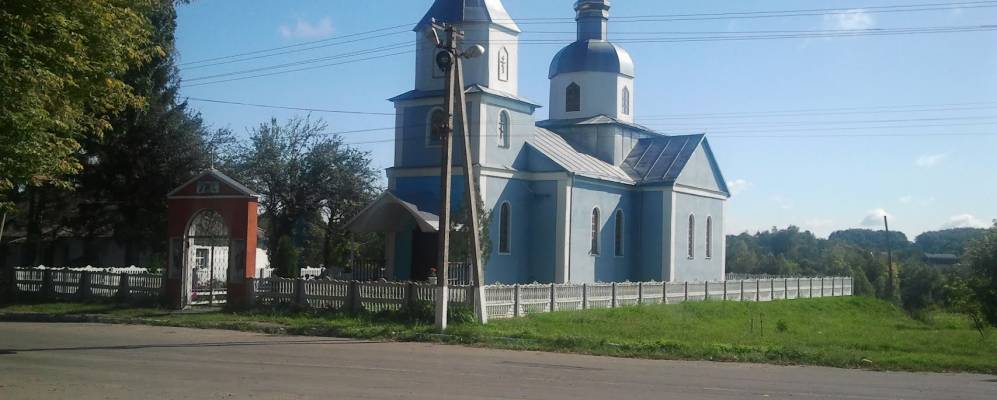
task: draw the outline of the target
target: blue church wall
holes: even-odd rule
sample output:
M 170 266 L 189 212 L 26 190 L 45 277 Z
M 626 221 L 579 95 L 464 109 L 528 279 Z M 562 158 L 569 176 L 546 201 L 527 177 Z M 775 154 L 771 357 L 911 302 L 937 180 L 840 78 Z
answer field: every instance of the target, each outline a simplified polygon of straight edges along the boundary
M 572 191 L 571 210 L 570 279 L 571 283 L 585 283 L 636 280 L 635 260 L 639 258 L 638 252 L 640 237 L 636 228 L 636 220 L 640 218 L 639 210 L 636 206 L 635 194 L 630 188 L 619 185 L 597 182 L 583 178 L 576 177 Z M 615 227 L 617 210 L 624 210 L 624 256 L 615 256 Z M 599 208 L 599 254 L 591 254 L 591 225 L 593 209 Z
M 489 228 L 489 235 L 492 251 L 487 263 L 485 276 L 488 283 L 501 283 L 550 282 L 553 277 L 555 243 L 554 238 L 556 214 L 554 210 L 556 200 L 554 196 L 556 182 L 539 182 L 491 177 L 482 177 L 487 202 L 486 206 L 491 210 L 491 222 Z M 510 253 L 504 254 L 499 252 L 500 228 L 499 209 L 506 201 L 510 206 Z
M 520 158 L 525 142 L 535 132 L 535 120 L 532 114 L 532 108 L 516 101 L 496 96 L 487 96 L 483 102 L 484 108 L 484 140 L 485 148 L 484 164 L 488 166 L 521 169 L 525 169 L 526 165 L 523 164 Z M 510 118 L 510 135 L 508 148 L 503 148 L 499 138 L 500 115 L 503 111 L 507 112 Z
M 427 137 L 429 126 L 429 116 L 431 111 L 442 107 L 442 98 L 439 105 L 430 105 L 410 106 L 402 108 L 402 120 L 400 124 L 401 140 L 396 145 L 396 152 L 401 152 L 401 159 L 395 167 L 402 168 L 440 166 L 441 158 L 441 148 L 437 145 L 427 145 Z M 453 157 L 456 165 L 463 165 L 463 141 L 460 135 L 460 127 L 461 123 L 459 118 L 455 118 L 456 134 L 454 141 L 454 148 Z M 479 112 L 473 107 L 468 107 L 469 113 L 469 125 L 475 126 Z M 471 131 L 472 136 L 478 132 Z
M 640 215 L 638 221 L 641 242 L 638 260 L 639 268 L 639 279 L 645 281 L 656 280 L 668 280 L 668 274 L 662 269 L 665 265 L 663 247 L 670 244 L 668 236 L 669 233 L 665 210 L 670 210 L 670 193 L 667 197 L 663 191 L 645 191 L 639 193 L 640 199 Z
M 392 192 L 401 199 L 417 206 L 420 210 L 438 215 L 440 210 L 440 178 L 436 176 L 426 176 L 422 177 L 401 177 L 395 178 L 395 186 Z M 461 209 L 463 202 L 465 190 L 465 178 L 461 175 L 453 175 L 451 181 L 451 210 L 455 212 Z
M 681 193 L 675 193 L 675 249 L 674 260 L 676 281 L 695 281 L 722 280 L 724 276 L 724 268 L 723 201 L 711 198 Z M 689 236 L 689 215 L 695 215 L 694 248 L 693 258 L 688 256 Z M 707 226 L 707 220 L 711 216 L 713 222 L 712 233 L 712 257 L 707 258 L 707 242 L 706 238 Z

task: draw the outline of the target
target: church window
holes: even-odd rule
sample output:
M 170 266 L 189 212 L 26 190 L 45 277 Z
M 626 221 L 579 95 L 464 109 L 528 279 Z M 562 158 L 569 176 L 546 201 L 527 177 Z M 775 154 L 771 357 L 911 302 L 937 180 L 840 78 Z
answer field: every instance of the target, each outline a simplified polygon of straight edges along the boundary
M 500 49 L 498 57 L 498 80 L 505 82 L 509 80 L 509 63 L 510 63 L 508 50 L 504 47 Z
M 599 244 L 600 218 L 600 212 L 598 208 L 594 208 L 592 212 L 591 227 L 591 238 L 590 255 L 600 255 Z
M 694 259 L 695 255 L 695 217 L 693 214 L 689 214 L 688 237 L 688 246 L 687 253 L 689 259 Z
M 615 256 L 620 257 L 624 256 L 624 215 L 623 210 L 616 210 L 615 229 Z
M 579 85 L 575 83 L 571 83 L 566 89 L 565 97 L 566 105 L 566 112 L 575 112 L 580 111 L 581 105 L 581 89 Z
M 706 222 L 706 258 L 711 260 L 712 256 L 712 236 L 713 231 L 712 222 L 712 217 L 708 215 Z
M 511 205 L 507 202 L 503 202 L 500 208 L 499 235 L 499 254 L 511 254 L 510 226 L 511 220 Z
M 631 94 L 629 88 L 624 87 L 622 94 L 622 113 L 625 115 L 630 115 L 631 103 Z
M 446 111 L 440 108 L 435 108 L 430 114 L 427 126 L 426 146 L 440 146 L 442 142 L 442 139 L 446 131 L 447 119 L 448 119 Z
M 504 110 L 499 113 L 498 136 L 498 142 L 500 147 L 505 148 L 509 148 L 510 144 L 511 125 L 511 121 L 510 114 Z

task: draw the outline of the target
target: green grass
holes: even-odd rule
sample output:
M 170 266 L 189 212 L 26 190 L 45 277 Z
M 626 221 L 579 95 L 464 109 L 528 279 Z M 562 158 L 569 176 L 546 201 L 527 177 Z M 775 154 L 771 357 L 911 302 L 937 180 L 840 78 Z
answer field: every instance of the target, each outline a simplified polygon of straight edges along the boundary
M 0 313 L 33 312 L 64 315 L 97 313 L 119 319 L 123 322 L 202 328 L 217 328 L 264 332 L 395 340 L 428 340 L 490 347 L 660 359 L 684 359 L 818 365 L 913 371 L 961 371 L 997 374 L 997 331 L 990 329 L 983 338 L 964 317 L 955 314 L 929 313 L 927 318 L 916 320 L 889 303 L 861 296 L 757 303 L 712 302 L 540 314 L 513 320 L 496 320 L 485 326 L 462 324 L 453 326 L 445 336 L 433 335 L 432 325 L 424 323 L 403 323 L 385 316 L 272 310 L 189 314 L 173 313 L 155 309 L 124 308 L 107 305 L 65 303 L 9 306 L 0 309 Z

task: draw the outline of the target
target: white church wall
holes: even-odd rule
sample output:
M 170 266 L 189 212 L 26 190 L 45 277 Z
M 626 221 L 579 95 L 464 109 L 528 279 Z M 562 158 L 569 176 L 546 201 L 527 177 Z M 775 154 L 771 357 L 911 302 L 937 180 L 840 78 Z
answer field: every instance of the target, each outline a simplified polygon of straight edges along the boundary
M 723 178 L 717 174 L 716 169 L 710 161 L 704 148 L 701 145 L 692 155 L 676 182 L 677 184 L 692 187 L 718 192 L 723 191 L 719 183 Z
M 628 115 L 622 115 L 621 101 L 622 87 L 627 86 L 631 91 L 631 111 L 633 107 L 633 96 L 634 90 L 633 79 L 624 75 L 613 73 L 589 71 L 583 71 L 560 74 L 551 79 L 550 100 L 550 119 L 573 119 L 605 115 L 628 122 L 633 122 L 633 111 Z M 574 111 L 570 112 L 566 110 L 566 89 L 572 83 L 577 83 L 581 88 L 581 98 L 580 111 Z

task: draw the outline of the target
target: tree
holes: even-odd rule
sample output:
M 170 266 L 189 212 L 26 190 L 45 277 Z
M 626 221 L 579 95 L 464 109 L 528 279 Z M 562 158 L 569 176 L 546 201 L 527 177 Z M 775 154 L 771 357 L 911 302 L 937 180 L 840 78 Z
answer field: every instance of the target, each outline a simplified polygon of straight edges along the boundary
M 263 214 L 268 242 L 280 248 L 282 254 L 300 254 L 303 259 L 293 263 L 285 257 L 274 257 L 275 251 L 270 252 L 279 276 L 292 276 L 303 263 L 315 265 L 342 257 L 342 249 L 349 249 L 350 236 L 341 230 L 342 224 L 371 199 L 375 190 L 376 173 L 370 167 L 369 154 L 345 146 L 341 137 L 324 135 L 326 124 L 320 120 L 314 121 L 307 117 L 295 117 L 282 124 L 274 119 L 251 130 L 249 141 L 240 143 L 228 158 L 226 167 L 261 194 L 260 204 Z
M 5 1 L 0 9 L 0 137 L 0 204 L 11 209 L 10 192 L 16 188 L 51 184 L 67 188 L 71 186 L 67 178 L 81 170 L 82 166 L 75 156 L 80 148 L 79 140 L 89 135 L 98 137 L 111 127 L 110 117 L 125 108 L 142 104 L 143 100 L 121 77 L 128 69 L 149 60 L 151 56 L 163 53 L 150 40 L 151 25 L 145 16 L 152 4 L 151 0 L 52 0 L 40 2 Z
M 210 166 L 215 155 L 212 140 L 199 115 L 189 109 L 186 103 L 178 100 L 179 80 L 175 54 L 176 9 L 172 0 L 155 0 L 147 15 L 153 27 L 151 40 L 162 51 L 124 74 L 122 79 L 147 101 L 140 107 L 132 106 L 110 118 L 111 125 L 102 138 L 89 138 L 83 142 L 82 156 L 85 167 L 78 179 L 78 191 L 71 196 L 81 201 L 71 227 L 82 237 L 90 238 L 99 232 L 113 232 L 114 238 L 125 247 L 125 261 L 130 264 L 138 264 L 140 252 L 156 254 L 161 263 L 165 263 L 167 244 L 163 235 L 167 224 L 167 193 Z
M 969 285 L 972 289 L 986 319 L 992 325 L 997 326 L 997 220 L 982 238 L 972 242 L 967 249 L 966 260 L 970 270 Z
M 922 233 L 916 237 L 915 242 L 916 247 L 924 253 L 943 254 L 953 254 L 957 256 L 961 256 L 965 253 L 967 245 L 974 240 L 981 238 L 987 233 L 987 229 L 967 228 L 952 229 Z

